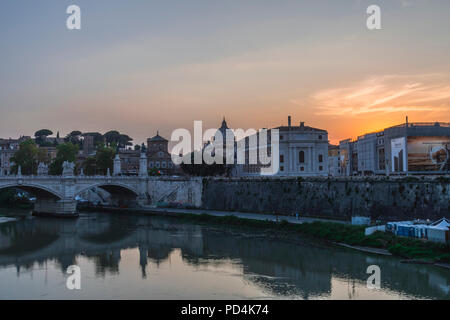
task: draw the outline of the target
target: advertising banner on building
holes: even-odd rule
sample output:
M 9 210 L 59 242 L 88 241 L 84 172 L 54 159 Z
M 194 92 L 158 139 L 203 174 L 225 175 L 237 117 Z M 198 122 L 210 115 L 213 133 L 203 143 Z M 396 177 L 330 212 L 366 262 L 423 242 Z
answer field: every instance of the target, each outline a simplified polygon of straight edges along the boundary
M 442 172 L 449 171 L 450 161 L 449 153 L 450 141 L 450 136 L 439 137 L 411 136 L 407 139 L 408 145 L 408 171 L 433 172 Z
M 407 138 L 403 137 L 402 138 L 398 138 L 394 139 L 391 140 L 391 155 L 392 171 L 395 172 L 405 172 L 407 167 L 406 166 L 406 139 Z

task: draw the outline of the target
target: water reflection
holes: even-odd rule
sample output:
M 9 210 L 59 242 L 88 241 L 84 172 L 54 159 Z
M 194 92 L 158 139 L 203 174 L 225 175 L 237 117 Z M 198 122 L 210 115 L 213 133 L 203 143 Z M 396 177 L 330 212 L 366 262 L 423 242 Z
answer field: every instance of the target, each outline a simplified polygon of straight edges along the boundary
M 177 220 L 133 215 L 113 215 L 88 213 L 75 220 L 36 219 L 27 216 L 17 221 L 0 225 L 0 275 L 11 267 L 15 267 L 17 275 L 45 266 L 52 261 L 63 275 L 67 267 L 85 260 L 95 267 L 90 279 L 123 279 L 122 286 L 127 285 L 126 277 L 121 274 L 139 268 L 139 275 L 144 285 L 152 269 L 168 263 L 172 266 L 164 280 L 164 288 L 173 288 L 173 291 L 161 292 L 161 296 L 167 298 L 180 298 L 176 293 L 181 285 L 176 279 L 178 275 L 188 277 L 200 271 L 208 275 L 209 283 L 195 283 L 195 288 L 190 288 L 192 297 L 205 298 L 228 298 L 228 296 L 211 296 L 207 288 L 216 285 L 219 292 L 222 285 L 231 294 L 238 294 L 242 287 L 230 285 L 232 277 L 237 277 L 253 289 L 244 296 L 248 298 L 269 297 L 292 298 L 363 298 L 384 297 L 388 294 L 401 298 L 429 298 L 448 299 L 450 271 L 426 265 L 401 264 L 397 258 L 368 255 L 344 249 L 318 245 L 307 242 L 300 244 L 269 240 L 255 235 L 241 234 L 231 234 L 192 224 L 181 224 Z M 382 275 L 382 292 L 365 293 L 366 267 L 372 264 L 380 265 Z M 127 286 L 128 295 L 119 297 L 150 297 L 143 286 Z M 99 288 L 94 298 L 109 298 Z M 8 297 L 4 290 L 0 286 L 0 297 Z M 137 254 L 124 256 L 130 250 L 138 250 Z M 184 298 L 191 297 L 188 290 Z

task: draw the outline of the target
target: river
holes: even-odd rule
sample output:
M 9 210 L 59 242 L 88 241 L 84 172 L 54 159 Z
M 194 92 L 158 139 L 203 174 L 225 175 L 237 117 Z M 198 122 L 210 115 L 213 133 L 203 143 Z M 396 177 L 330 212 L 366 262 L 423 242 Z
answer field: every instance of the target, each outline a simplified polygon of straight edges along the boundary
M 211 227 L 182 222 L 178 219 L 130 214 L 82 213 L 78 219 L 62 219 L 36 218 L 25 212 L 1 209 L 0 216 L 14 217 L 18 220 L 0 223 L 0 299 L 450 299 L 450 270 L 428 265 L 402 264 L 398 258 L 373 255 L 333 246 L 302 241 L 295 243 L 266 239 L 255 231 L 250 233 L 224 227 L 225 231 Z M 70 265 L 77 265 L 81 270 L 80 290 L 67 290 L 66 282 L 69 276 L 66 271 Z M 378 265 L 381 271 L 380 289 L 368 289 L 366 268 L 371 265 Z

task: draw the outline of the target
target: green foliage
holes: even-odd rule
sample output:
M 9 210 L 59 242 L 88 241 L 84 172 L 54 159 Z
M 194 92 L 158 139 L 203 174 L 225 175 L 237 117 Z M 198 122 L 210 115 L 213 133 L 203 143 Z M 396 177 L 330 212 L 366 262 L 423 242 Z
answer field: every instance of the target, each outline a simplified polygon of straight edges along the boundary
M 390 233 L 380 232 L 376 232 L 368 236 L 364 234 L 365 227 L 328 222 L 318 222 L 295 224 L 284 221 L 277 223 L 272 221 L 254 220 L 239 218 L 235 216 L 231 216 L 220 217 L 204 214 L 201 215 L 183 214 L 180 219 L 191 220 L 203 223 L 224 224 L 237 227 L 252 228 L 265 228 L 277 231 L 276 234 L 281 234 L 280 231 L 292 236 L 298 234 L 312 238 L 358 246 L 388 249 L 392 254 L 411 259 L 423 259 L 450 263 L 450 249 L 449 245 L 435 243 L 412 238 L 398 237 Z
M 115 145 L 119 147 L 123 147 L 130 146 L 132 145 L 131 141 L 134 140 L 126 134 L 122 134 L 117 131 L 113 130 L 105 133 L 104 136 L 105 141 L 108 146 L 112 146 Z
M 46 147 L 52 146 L 52 143 L 46 141 L 46 137 L 52 135 L 53 133 L 51 130 L 47 129 L 42 129 L 35 132 L 35 141 L 39 146 Z
M 116 154 L 115 148 L 102 146 L 97 149 L 95 156 L 89 157 L 85 159 L 81 166 L 85 175 L 97 175 L 95 174 L 103 175 L 107 174 L 108 167 L 112 174 L 113 168 L 114 158 Z
M 46 164 L 50 164 L 51 160 L 51 158 L 49 154 L 48 154 L 46 149 L 42 148 L 38 148 L 37 157 L 37 161 L 38 165 L 41 161 L 42 162 Z
M 37 170 L 38 162 L 38 148 L 36 144 L 33 140 L 29 139 L 20 143 L 19 148 L 15 153 L 11 159 L 14 164 L 12 168 L 12 173 L 17 173 L 18 169 L 18 166 L 21 166 L 21 172 L 25 175 L 29 175 L 36 174 Z
M 78 152 L 78 145 L 75 145 L 69 142 L 70 143 L 64 143 L 57 146 L 57 155 L 56 157 L 50 165 L 49 170 L 49 174 L 54 175 L 61 175 L 62 173 L 62 165 L 64 161 L 73 162 L 75 162 L 76 156 Z
M 98 149 L 95 157 L 96 161 L 96 173 L 99 174 L 106 175 L 107 173 L 107 169 L 109 168 L 111 173 L 112 173 L 113 167 L 113 162 L 116 152 L 116 150 L 112 148 L 108 147 L 102 147 Z
M 151 176 L 160 176 L 161 174 L 160 170 L 159 170 L 155 168 L 152 168 L 148 170 L 148 175 Z
M 77 130 L 75 131 L 73 131 L 70 133 L 64 138 L 65 142 L 70 143 L 71 143 L 78 146 L 80 149 L 82 146 L 82 139 L 81 141 L 82 132 Z
M 225 175 L 229 175 L 231 167 L 225 164 L 225 159 L 223 160 L 224 164 L 206 164 L 202 158 L 202 164 L 194 164 L 195 153 L 202 153 L 198 151 L 196 151 L 190 154 L 191 164 L 182 163 L 180 167 L 185 173 L 193 176 L 210 176 Z
M 51 135 L 54 133 L 51 130 L 47 129 L 43 129 L 36 131 L 34 135 L 36 138 L 41 137 L 46 137 Z
M 82 136 L 84 137 L 88 136 L 92 136 L 93 138 L 93 142 L 94 146 L 100 147 L 104 146 L 104 138 L 102 134 L 98 132 L 86 132 L 88 133 L 83 133 Z
M 96 158 L 94 157 L 89 157 L 83 162 L 82 167 L 85 175 L 95 175 L 96 173 Z

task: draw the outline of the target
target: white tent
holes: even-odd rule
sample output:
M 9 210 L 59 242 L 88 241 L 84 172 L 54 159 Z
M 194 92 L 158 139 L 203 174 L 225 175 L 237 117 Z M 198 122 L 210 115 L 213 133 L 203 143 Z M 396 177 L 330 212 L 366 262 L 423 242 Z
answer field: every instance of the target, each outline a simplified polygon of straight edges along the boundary
M 435 227 L 450 228 L 450 220 L 444 217 L 432 223 L 431 226 Z

